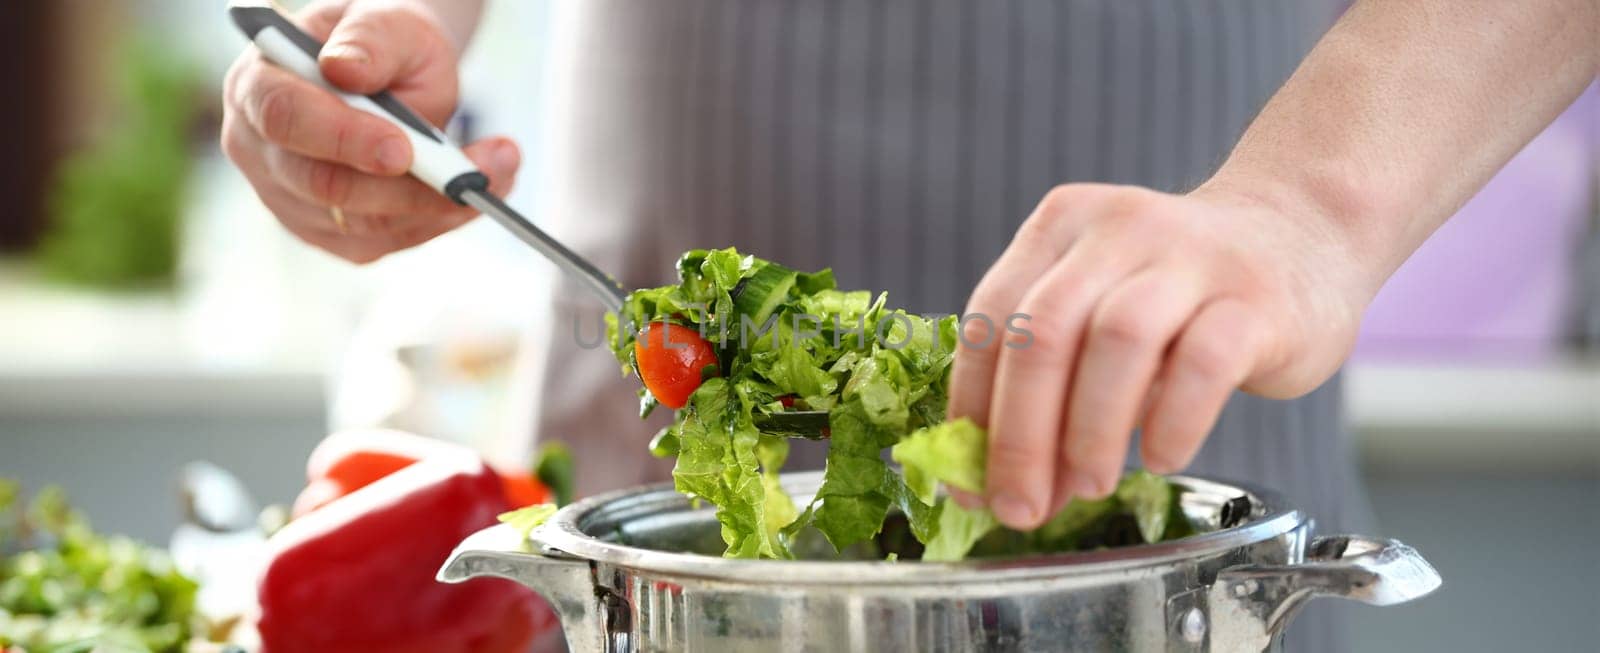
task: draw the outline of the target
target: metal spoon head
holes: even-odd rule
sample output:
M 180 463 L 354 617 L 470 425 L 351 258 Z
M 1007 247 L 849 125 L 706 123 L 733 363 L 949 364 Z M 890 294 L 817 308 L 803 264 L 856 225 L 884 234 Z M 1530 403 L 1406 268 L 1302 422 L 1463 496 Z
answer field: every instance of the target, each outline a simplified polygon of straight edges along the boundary
M 205 461 L 195 461 L 187 464 L 181 469 L 179 482 L 186 521 L 211 532 L 222 533 L 245 531 L 254 527 L 258 510 L 257 505 L 241 480 L 226 470 Z

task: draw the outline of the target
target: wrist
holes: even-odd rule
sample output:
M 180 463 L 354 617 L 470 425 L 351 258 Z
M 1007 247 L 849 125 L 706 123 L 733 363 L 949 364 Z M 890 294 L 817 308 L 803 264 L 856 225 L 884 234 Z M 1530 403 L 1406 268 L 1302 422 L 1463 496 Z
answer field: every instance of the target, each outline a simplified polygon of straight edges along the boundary
M 1270 170 L 1260 170 L 1231 161 L 1191 193 L 1196 196 L 1264 210 L 1279 219 L 1288 221 L 1320 251 L 1328 251 L 1343 264 L 1354 268 L 1355 278 L 1348 280 L 1370 298 L 1405 258 L 1410 251 L 1393 251 L 1399 239 L 1385 233 L 1384 226 L 1394 224 L 1395 195 L 1382 188 L 1367 188 L 1350 177 L 1329 172 L 1312 170 L 1311 166 L 1281 167 Z

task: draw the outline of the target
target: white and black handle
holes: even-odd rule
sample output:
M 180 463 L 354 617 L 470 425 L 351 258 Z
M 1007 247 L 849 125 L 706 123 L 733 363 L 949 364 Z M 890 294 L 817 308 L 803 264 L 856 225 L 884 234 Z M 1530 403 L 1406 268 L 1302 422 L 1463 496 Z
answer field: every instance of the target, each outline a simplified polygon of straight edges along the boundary
M 489 180 L 443 133 L 413 112 L 386 91 L 365 95 L 350 93 L 333 86 L 321 74 L 317 59 L 323 44 L 297 27 L 267 2 L 234 1 L 229 6 L 230 16 L 239 29 L 248 37 L 269 61 L 332 92 L 351 106 L 388 120 L 402 128 L 412 146 L 413 158 L 409 173 L 460 205 L 467 204 L 464 192 L 471 189 L 485 194 Z

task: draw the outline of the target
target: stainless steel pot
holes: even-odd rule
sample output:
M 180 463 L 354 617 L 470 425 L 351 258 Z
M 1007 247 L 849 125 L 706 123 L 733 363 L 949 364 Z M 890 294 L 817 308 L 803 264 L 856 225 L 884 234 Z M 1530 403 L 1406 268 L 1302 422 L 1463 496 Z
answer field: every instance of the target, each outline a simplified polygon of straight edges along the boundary
M 1173 542 L 1092 552 L 948 564 L 871 561 L 775 561 L 722 559 L 718 525 L 711 509 L 697 509 L 668 485 L 627 490 L 588 499 L 562 509 L 524 541 L 505 525 L 489 528 L 464 540 L 438 574 L 444 583 L 491 575 L 516 580 L 544 594 L 559 614 L 573 651 L 1044 651 L 1254 651 L 1279 649 L 1283 630 L 1304 602 L 1324 595 L 1379 605 L 1399 603 L 1428 594 L 1440 585 L 1439 575 L 1414 550 L 1398 542 L 1355 536 L 1310 537 L 1312 522 L 1268 491 L 1190 477 L 1178 477 L 1182 507 L 1203 533 Z M 784 487 L 803 504 L 821 481 L 814 473 L 785 476 Z

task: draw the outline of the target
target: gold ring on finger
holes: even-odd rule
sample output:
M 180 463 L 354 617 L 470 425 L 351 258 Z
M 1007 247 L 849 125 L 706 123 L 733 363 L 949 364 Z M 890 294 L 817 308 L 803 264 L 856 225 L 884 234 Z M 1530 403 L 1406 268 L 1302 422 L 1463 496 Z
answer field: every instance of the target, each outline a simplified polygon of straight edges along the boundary
M 348 234 L 346 218 L 341 208 L 337 206 L 331 206 L 329 210 L 333 221 L 341 234 Z

